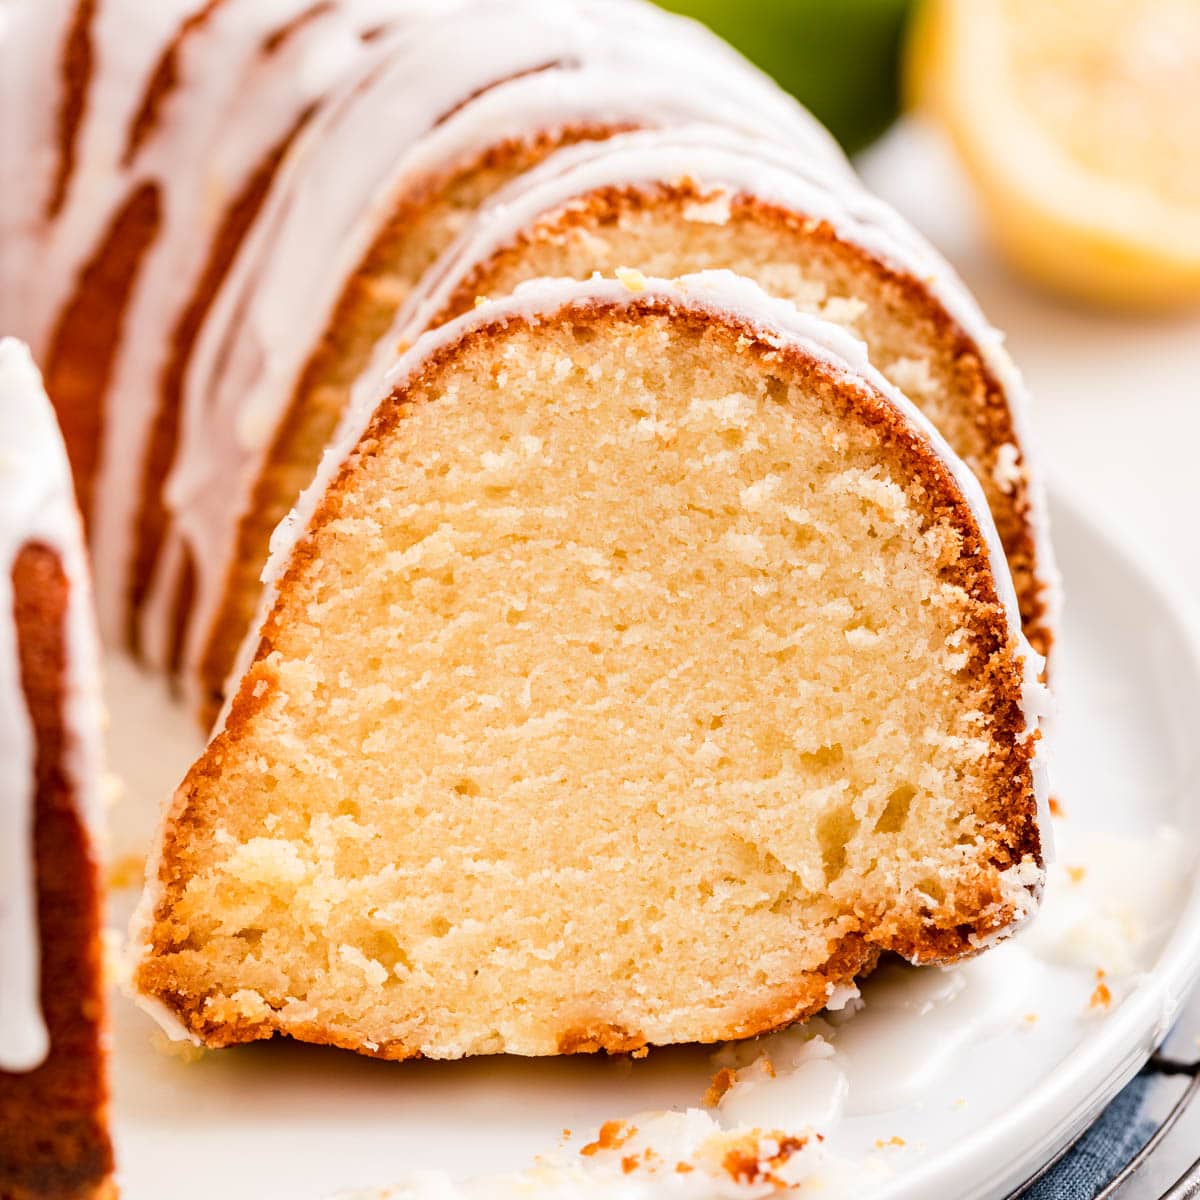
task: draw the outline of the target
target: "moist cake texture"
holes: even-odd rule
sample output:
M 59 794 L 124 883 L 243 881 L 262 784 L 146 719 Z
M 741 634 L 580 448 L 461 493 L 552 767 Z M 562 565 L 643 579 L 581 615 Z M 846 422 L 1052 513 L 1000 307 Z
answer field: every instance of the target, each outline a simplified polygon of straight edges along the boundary
M 727 276 L 672 286 L 627 276 L 627 284 L 543 284 L 469 314 L 418 345 L 372 417 L 348 421 L 345 440 L 278 539 L 267 615 L 223 727 L 176 794 L 144 904 L 136 985 L 152 1004 L 212 1046 L 284 1033 L 388 1057 L 558 1053 L 748 1036 L 807 1015 L 888 949 L 925 963 L 967 955 L 1032 912 L 1042 875 L 1027 683 L 1035 659 L 1021 640 L 994 532 L 977 488 L 915 409 L 866 366 L 856 345 Z

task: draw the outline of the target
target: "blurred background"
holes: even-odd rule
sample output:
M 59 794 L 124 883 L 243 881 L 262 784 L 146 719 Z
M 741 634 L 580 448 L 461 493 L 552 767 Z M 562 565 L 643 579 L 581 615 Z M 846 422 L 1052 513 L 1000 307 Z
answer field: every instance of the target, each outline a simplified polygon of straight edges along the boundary
M 1004 331 L 1036 397 L 1035 423 L 1052 486 L 1076 498 L 1200 592 L 1200 543 L 1194 515 L 1200 502 L 1200 34 L 1200 0 L 660 0 L 665 7 L 703 20 L 759 64 L 831 127 L 872 189 L 894 204 L 944 252 L 972 288 L 990 319 Z

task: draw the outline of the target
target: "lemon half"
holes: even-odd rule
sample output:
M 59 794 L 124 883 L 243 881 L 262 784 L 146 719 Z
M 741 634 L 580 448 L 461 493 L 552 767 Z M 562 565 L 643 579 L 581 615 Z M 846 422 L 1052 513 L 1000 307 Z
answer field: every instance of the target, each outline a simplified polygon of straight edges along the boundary
M 909 42 L 906 78 L 912 97 L 932 110 L 950 132 L 978 188 L 1000 247 L 1021 270 L 1050 287 L 1096 302 L 1137 307 L 1165 307 L 1200 300 L 1200 0 L 924 0 Z

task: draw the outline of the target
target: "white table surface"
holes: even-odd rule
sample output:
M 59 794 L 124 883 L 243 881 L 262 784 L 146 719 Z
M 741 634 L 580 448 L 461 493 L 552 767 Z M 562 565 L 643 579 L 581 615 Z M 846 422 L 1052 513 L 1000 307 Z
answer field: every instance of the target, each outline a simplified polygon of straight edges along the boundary
M 989 247 L 970 186 L 938 132 L 911 119 L 901 124 L 857 163 L 868 185 L 898 208 L 949 258 L 974 292 L 991 321 L 1007 333 L 1009 345 L 1035 396 L 1033 419 L 1048 472 L 1144 548 L 1150 557 L 1186 581 L 1194 595 L 1200 595 L 1200 330 L 1200 309 L 1173 316 L 1141 316 L 1086 309 L 1041 292 L 1011 272 Z

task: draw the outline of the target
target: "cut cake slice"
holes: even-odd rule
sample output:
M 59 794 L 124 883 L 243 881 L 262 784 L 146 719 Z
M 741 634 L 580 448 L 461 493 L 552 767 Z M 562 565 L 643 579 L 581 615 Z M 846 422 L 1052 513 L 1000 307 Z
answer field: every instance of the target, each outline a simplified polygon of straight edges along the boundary
M 887 949 L 918 963 L 947 962 L 985 947 L 1035 910 L 1043 873 L 1035 757 L 1039 659 L 1024 642 L 1001 547 L 977 482 L 910 402 L 868 366 L 860 343 L 723 271 L 677 281 L 536 281 L 425 336 L 396 369 L 379 404 L 353 408 L 315 483 L 277 534 L 260 630 L 243 648 L 245 670 L 215 737 L 170 804 L 135 931 L 137 989 L 172 1027 L 214 1047 L 284 1034 L 389 1058 L 576 1052 L 750 1036 L 811 1014 Z

